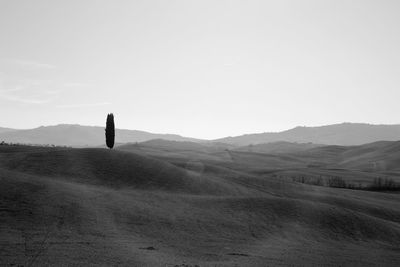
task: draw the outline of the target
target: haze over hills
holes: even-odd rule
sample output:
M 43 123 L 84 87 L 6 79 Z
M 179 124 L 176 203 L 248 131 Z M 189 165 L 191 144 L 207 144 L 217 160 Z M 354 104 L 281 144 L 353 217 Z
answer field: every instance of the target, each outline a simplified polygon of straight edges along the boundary
M 237 151 L 243 151 L 263 153 L 271 153 L 269 154 L 283 153 L 296 152 L 305 151 L 309 149 L 318 147 L 323 145 L 316 144 L 310 143 L 302 143 L 282 141 L 276 141 L 278 142 L 263 143 L 254 145 L 252 144 L 245 146 L 241 146 L 234 149 Z
M 88 126 L 65 124 L 59 124 L 61 125 L 49 126 L 42 126 L 37 128 L 24 130 L 12 130 L 0 131 L 0 141 L 15 143 L 32 144 L 45 144 L 80 147 L 85 146 L 99 146 L 104 144 L 104 127 L 96 126 Z M 197 139 L 184 137 L 172 134 L 158 134 L 135 130 L 116 129 L 117 142 L 120 143 L 137 142 L 141 142 L 153 139 L 160 139 L 182 141 L 197 141 Z
M 8 128 L 0 127 L 0 133 L 10 132 L 11 131 L 16 131 L 14 129 Z
M 330 145 L 359 145 L 383 140 L 386 141 L 395 141 L 400 140 L 400 125 L 377 125 L 358 123 L 344 123 L 332 125 L 315 127 L 297 127 L 286 131 L 273 133 L 268 133 L 248 134 L 240 136 L 221 138 L 216 141 L 242 146 L 253 144 L 268 143 L 280 141 L 321 144 Z
M 116 129 L 116 143 L 129 143 L 142 142 L 157 139 L 161 139 L 173 141 L 178 141 L 202 143 L 207 144 L 214 143 L 225 144 L 233 146 L 244 146 L 267 143 L 282 142 L 279 144 L 271 145 L 262 149 L 275 151 L 278 150 L 293 149 L 294 146 L 301 150 L 310 146 L 304 144 L 309 143 L 320 145 L 358 145 L 380 141 L 396 141 L 400 140 L 400 125 L 378 125 L 355 123 L 345 123 L 332 125 L 316 127 L 298 127 L 282 132 L 249 134 L 212 140 L 204 140 L 182 136 L 174 134 L 159 134 L 136 130 Z M 98 126 L 89 126 L 65 124 L 51 126 L 42 126 L 37 128 L 25 130 L 18 130 L 6 128 L 0 128 L 0 141 L 29 144 L 45 144 L 62 145 L 78 147 L 87 146 L 100 146 L 104 144 L 104 127 Z M 301 144 L 289 144 L 287 142 Z

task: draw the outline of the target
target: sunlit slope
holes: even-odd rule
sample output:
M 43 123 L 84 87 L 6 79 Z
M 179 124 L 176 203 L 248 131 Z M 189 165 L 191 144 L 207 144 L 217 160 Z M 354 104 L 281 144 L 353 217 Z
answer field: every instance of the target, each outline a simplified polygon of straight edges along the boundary
M 183 264 L 205 266 L 322 266 L 398 266 L 400 262 L 398 256 L 400 244 L 400 195 L 388 194 L 317 187 L 281 181 L 274 178 L 258 177 L 223 166 L 206 165 L 202 172 L 194 172 L 151 158 L 128 153 L 101 149 L 75 149 L 63 150 L 38 148 L 25 152 L 20 148 L 15 152 L 0 153 L 0 213 L 0 258 L 2 263 L 40 266 L 47 265 L 77 265 L 172 266 Z

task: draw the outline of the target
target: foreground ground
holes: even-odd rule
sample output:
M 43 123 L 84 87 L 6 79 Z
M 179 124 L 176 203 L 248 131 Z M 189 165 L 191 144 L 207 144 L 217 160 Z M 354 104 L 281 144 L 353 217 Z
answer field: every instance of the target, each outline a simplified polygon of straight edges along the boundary
M 332 188 L 296 183 L 280 175 L 287 169 L 279 167 L 285 159 L 273 164 L 270 156 L 247 152 L 234 152 L 224 150 L 199 152 L 197 148 L 169 150 L 140 147 L 110 151 L 103 149 L 76 149 L 9 146 L 0 146 L 0 265 L 19 266 L 74 265 L 135 266 L 400 266 L 400 195 L 396 193 L 376 192 Z M 291 171 L 298 171 L 299 165 Z

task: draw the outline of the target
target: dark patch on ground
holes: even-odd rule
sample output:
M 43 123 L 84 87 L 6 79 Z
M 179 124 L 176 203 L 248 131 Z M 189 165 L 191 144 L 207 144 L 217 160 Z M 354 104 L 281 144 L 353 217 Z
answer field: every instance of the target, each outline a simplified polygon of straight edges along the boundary
M 250 255 L 242 253 L 229 253 L 226 255 L 238 256 L 249 257 Z
M 147 250 L 155 250 L 157 249 L 151 246 L 147 247 L 142 247 L 138 249 Z

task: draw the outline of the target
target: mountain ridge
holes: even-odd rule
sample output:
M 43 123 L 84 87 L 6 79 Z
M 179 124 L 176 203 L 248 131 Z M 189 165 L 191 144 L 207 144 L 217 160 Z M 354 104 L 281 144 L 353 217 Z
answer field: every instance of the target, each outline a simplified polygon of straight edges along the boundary
M 396 141 L 400 140 L 400 124 L 386 125 L 382 124 L 378 125 L 362 123 L 342 123 L 323 126 L 311 127 L 300 126 L 281 132 L 269 132 L 241 135 L 239 136 L 227 137 L 214 140 L 220 142 L 241 146 L 256 144 L 278 142 L 285 142 L 308 143 L 331 145 L 358 145 L 375 142 L 376 141 Z
M 262 133 L 246 134 L 238 136 L 232 136 L 211 140 L 207 140 L 188 137 L 172 134 L 160 134 L 137 130 L 121 129 L 116 129 L 116 142 L 120 144 L 127 143 L 143 142 L 155 139 L 160 139 L 183 142 L 191 142 L 212 144 L 223 143 L 234 146 L 243 146 L 272 143 L 276 142 L 307 143 L 326 145 L 339 145 L 343 146 L 360 145 L 380 141 L 396 141 L 400 140 L 400 124 L 387 125 L 383 124 L 378 125 L 362 123 L 342 123 L 323 126 L 312 127 L 300 126 L 287 130 L 279 132 L 266 132 Z M 0 128 L 0 142 L 3 141 L 11 143 L 36 144 L 44 144 L 70 146 L 78 147 L 93 146 L 100 146 L 104 144 L 104 127 L 98 126 L 88 126 L 76 124 L 59 124 L 50 126 L 42 126 L 31 129 L 22 129 Z
M 15 130 L 0 132 L 0 141 L 3 141 L 11 143 L 36 144 L 44 144 L 68 146 L 78 147 L 93 146 L 101 146 L 104 142 L 104 127 L 98 126 L 87 126 L 75 124 L 57 124 L 59 125 L 45 126 L 41 126 L 33 129 Z M 178 141 L 198 141 L 198 139 L 172 134 L 159 134 L 136 130 L 120 129 L 116 129 L 116 141 L 120 143 L 137 142 L 141 142 L 156 139 L 162 139 Z

